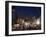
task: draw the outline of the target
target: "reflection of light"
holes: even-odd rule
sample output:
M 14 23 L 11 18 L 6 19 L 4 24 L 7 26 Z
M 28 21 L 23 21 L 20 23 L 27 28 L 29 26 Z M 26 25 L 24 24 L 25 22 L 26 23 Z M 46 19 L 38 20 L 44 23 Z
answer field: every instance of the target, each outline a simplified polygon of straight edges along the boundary
M 36 24 L 39 25 L 40 23 L 40 19 L 37 19 Z

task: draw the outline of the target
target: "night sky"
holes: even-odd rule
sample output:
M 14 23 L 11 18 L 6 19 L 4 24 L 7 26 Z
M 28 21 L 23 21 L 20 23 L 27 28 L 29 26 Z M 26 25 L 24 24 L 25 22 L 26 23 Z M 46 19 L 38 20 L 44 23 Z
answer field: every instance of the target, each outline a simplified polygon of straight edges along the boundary
M 18 17 L 19 16 L 25 17 L 26 15 L 26 17 L 33 16 L 41 16 L 41 7 L 30 7 L 18 6 L 12 6 L 12 16 L 14 20 L 16 16 L 16 13 Z

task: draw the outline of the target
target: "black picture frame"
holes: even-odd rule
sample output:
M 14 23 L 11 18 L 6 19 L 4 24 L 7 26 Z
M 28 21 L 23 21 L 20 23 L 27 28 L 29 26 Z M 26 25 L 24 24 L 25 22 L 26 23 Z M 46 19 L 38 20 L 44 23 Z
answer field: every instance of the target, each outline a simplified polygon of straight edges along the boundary
M 5 36 L 14 36 L 25 35 L 29 35 L 40 34 L 45 34 L 45 3 L 40 3 L 34 2 L 27 2 L 15 1 L 5 1 Z M 43 11 L 44 9 L 44 20 L 43 18 L 44 22 L 44 32 L 42 33 L 33 33 L 21 34 L 15 34 L 9 35 L 9 3 L 23 3 L 34 4 L 40 4 L 41 5 L 42 4 L 44 7 Z

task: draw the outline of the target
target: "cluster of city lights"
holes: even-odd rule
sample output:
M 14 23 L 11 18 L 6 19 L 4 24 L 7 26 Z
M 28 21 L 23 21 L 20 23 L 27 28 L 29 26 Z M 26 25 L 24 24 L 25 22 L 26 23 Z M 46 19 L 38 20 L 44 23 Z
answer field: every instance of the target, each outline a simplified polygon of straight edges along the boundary
M 24 20 L 20 19 L 21 23 L 22 23 L 22 25 L 28 26 L 37 27 L 35 26 L 40 25 L 40 19 L 39 18 L 37 19 L 33 22 L 32 21 L 32 25 L 30 22 L 25 22 Z M 16 24 L 13 26 L 18 27 L 20 26 L 20 24 Z

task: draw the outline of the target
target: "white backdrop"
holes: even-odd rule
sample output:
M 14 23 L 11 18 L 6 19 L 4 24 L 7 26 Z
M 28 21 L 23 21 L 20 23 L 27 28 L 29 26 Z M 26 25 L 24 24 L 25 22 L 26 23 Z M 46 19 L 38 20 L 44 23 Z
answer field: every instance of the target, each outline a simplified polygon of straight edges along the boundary
M 7 37 L 5 36 L 5 0 L 0 0 L 0 37 Z M 39 35 L 23 35 L 23 36 L 16 36 L 16 37 L 46 37 L 46 33 L 45 34 L 39 34 Z M 14 0 L 14 1 L 27 1 L 27 2 L 43 2 L 46 3 L 46 0 Z M 45 11 L 45 19 L 46 19 L 46 11 Z M 46 24 L 46 20 L 45 20 L 45 24 Z M 45 8 L 46 9 L 46 7 Z M 13 0 L 12 0 L 13 1 Z M 46 29 L 46 28 L 45 28 Z M 46 31 L 46 30 L 45 31 Z M 12 37 L 13 37 L 13 36 Z M 15 37 L 15 36 L 14 37 Z

